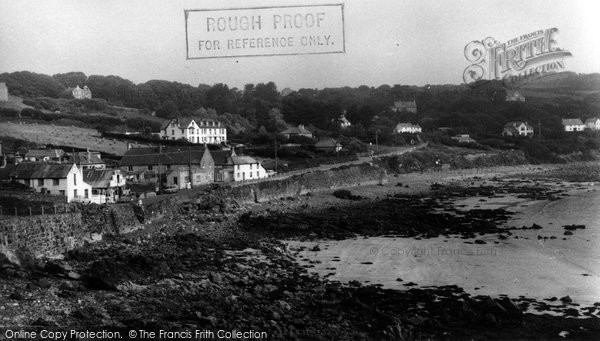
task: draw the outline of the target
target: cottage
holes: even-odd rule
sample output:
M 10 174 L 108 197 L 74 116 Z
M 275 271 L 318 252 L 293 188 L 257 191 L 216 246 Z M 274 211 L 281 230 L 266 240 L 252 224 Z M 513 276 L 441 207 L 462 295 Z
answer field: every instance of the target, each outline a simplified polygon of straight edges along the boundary
M 291 127 L 281 132 L 280 135 L 281 135 L 288 139 L 293 137 L 300 136 L 311 138 L 313 137 L 312 133 L 304 127 L 305 126 L 301 124 L 297 126 L 299 127 Z
M 65 196 L 67 202 L 76 201 L 89 201 L 91 193 L 91 186 L 83 181 L 83 172 L 74 164 L 58 164 L 29 162 L 25 162 L 14 166 L 9 176 L 13 180 L 31 187 L 34 191 L 49 194 Z
M 395 133 L 420 133 L 422 132 L 422 128 L 417 124 L 413 124 L 409 122 L 404 122 L 402 123 L 398 123 L 396 127 L 395 128 Z
M 254 180 L 268 177 L 267 172 L 259 162 L 250 156 L 238 156 L 233 149 L 231 152 L 224 151 L 214 152 L 215 168 L 215 181 L 222 182 Z
M 506 101 L 512 101 L 525 102 L 525 98 L 519 91 L 515 90 L 506 90 Z
M 92 97 L 92 93 L 90 89 L 86 86 L 85 85 L 83 89 L 81 89 L 78 84 L 76 88 L 75 88 L 71 91 L 74 98 L 79 99 L 91 99 Z
M 120 170 L 92 169 L 85 169 L 83 172 L 83 181 L 91 186 L 91 192 L 90 201 L 97 204 L 109 203 L 113 203 L 117 201 L 123 193 L 124 188 L 126 184 L 126 180 Z
M 562 124 L 565 132 L 583 131 L 585 129 L 585 125 L 581 120 L 577 118 L 578 119 L 562 119 Z
M 400 112 L 404 111 L 413 113 L 417 113 L 417 108 L 416 101 L 412 100 L 414 101 L 395 101 L 393 106 L 390 109 L 394 112 Z
M 315 144 L 315 148 L 319 151 L 326 152 L 333 152 L 337 153 L 338 152 L 342 149 L 342 145 L 338 142 L 332 138 L 328 137 L 320 140 Z
M 511 122 L 506 123 L 502 132 L 502 136 L 534 136 L 534 131 L 533 126 L 529 125 L 527 122 L 519 121 Z
M 595 118 L 590 118 L 585 121 L 585 127 L 586 129 L 590 129 L 594 131 L 600 131 L 600 118 L 599 118 L 593 117 Z
M 65 152 L 61 149 L 31 149 L 26 152 L 24 159 L 27 161 L 36 162 L 62 162 L 65 155 Z
M 209 183 L 214 180 L 214 168 L 215 164 L 210 151 L 205 147 L 195 146 L 193 147 L 166 147 L 132 148 L 126 151 L 120 162 L 119 167 L 130 180 L 140 182 L 158 182 L 158 178 L 165 176 L 160 182 L 167 182 L 168 185 L 179 185 L 189 183 L 190 165 L 192 170 L 192 179 L 191 186 Z M 180 173 L 169 172 L 186 168 L 188 179 L 182 178 Z
M 4 82 L 0 82 L 0 102 L 7 102 L 8 100 L 8 89 L 5 83 Z
M 346 113 L 345 109 L 342 114 L 336 119 L 331 120 L 334 121 L 342 130 L 351 126 L 351 122 L 347 119 L 345 115 Z
M 161 138 L 169 140 L 185 139 L 191 143 L 206 144 L 220 144 L 227 141 L 227 133 L 226 129 L 219 120 L 207 119 L 178 118 L 169 121 L 162 125 L 160 132 Z

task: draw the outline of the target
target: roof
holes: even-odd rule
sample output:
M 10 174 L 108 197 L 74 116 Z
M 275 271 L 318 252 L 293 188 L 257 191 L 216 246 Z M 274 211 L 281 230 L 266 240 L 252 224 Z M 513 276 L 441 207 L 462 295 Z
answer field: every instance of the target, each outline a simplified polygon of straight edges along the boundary
M 418 124 L 414 124 L 407 122 L 402 122 L 397 124 L 396 128 L 404 128 L 402 127 L 411 128 L 421 128 Z
M 533 126 L 532 126 L 526 122 L 522 121 L 514 121 L 506 123 L 504 127 L 506 128 L 511 127 L 515 128 L 521 125 L 521 124 L 525 124 L 525 126 L 529 129 L 533 129 Z
M 179 129 L 183 129 L 188 128 L 189 125 L 193 122 L 194 122 L 200 127 L 215 127 L 211 125 L 204 125 L 202 124 L 203 122 L 220 123 L 220 121 L 214 119 L 208 118 L 203 118 L 183 117 L 185 118 L 172 119 L 166 122 L 161 125 L 161 130 L 165 130 L 172 122 L 176 122 Z
M 110 182 L 115 171 L 113 170 L 99 170 L 92 169 L 88 170 L 83 170 L 83 181 L 90 185 L 93 188 L 106 188 L 110 187 Z
M 583 123 L 580 118 L 579 120 L 578 118 L 576 119 L 562 119 L 562 124 L 566 126 L 567 125 L 583 125 Z
M 232 156 L 230 157 L 232 164 L 236 165 L 251 164 L 259 163 L 255 159 L 249 156 Z
M 71 155 L 71 161 L 77 164 L 78 165 L 86 165 L 105 164 L 103 160 L 102 160 L 99 152 L 89 152 L 89 156 L 87 152 L 76 152 Z
M 600 119 L 596 117 L 592 118 L 590 118 L 586 119 L 585 124 L 591 123 L 595 123 L 598 119 L 599 121 Z
M 225 165 L 229 163 L 228 160 L 231 154 L 231 151 L 214 151 L 210 153 L 214 161 L 215 165 Z
M 505 132 L 508 132 L 514 135 L 518 135 L 519 133 L 519 132 L 515 126 L 505 126 L 504 129 Z
M 140 166 L 164 164 L 175 165 L 181 164 L 182 165 L 190 163 L 195 164 L 200 164 L 206 149 L 207 153 L 212 156 L 212 153 L 202 146 L 203 147 L 195 146 L 193 147 L 168 147 L 161 150 L 157 147 L 141 148 L 133 148 L 126 151 L 121 160 L 120 166 Z
M 31 162 L 24 162 L 15 166 L 15 168 L 11 171 L 10 176 L 17 179 L 57 179 L 66 178 L 73 167 L 73 164 L 55 164 Z
M 312 133 L 301 125 L 297 126 L 299 127 L 291 127 L 281 132 L 281 134 L 299 134 L 297 135 L 304 134 L 312 134 Z
M 56 158 L 60 157 L 64 155 L 64 151 L 61 149 L 31 149 L 26 153 L 25 157 L 29 157 L 42 158 L 47 157 L 52 158 Z
M 330 138 L 325 138 L 318 141 L 315 145 L 315 147 L 319 148 L 330 147 L 336 147 L 340 144 L 338 142 L 333 139 L 334 138 L 328 137 Z

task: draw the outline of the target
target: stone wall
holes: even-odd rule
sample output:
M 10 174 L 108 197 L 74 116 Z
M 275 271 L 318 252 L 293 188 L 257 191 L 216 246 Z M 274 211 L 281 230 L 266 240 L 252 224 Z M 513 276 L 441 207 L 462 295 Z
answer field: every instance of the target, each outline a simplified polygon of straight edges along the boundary
M 74 248 L 83 244 L 86 233 L 85 229 L 81 225 L 81 212 L 27 217 L 7 217 L 0 220 L 0 241 L 4 249 L 15 251 L 21 249 L 26 249 L 30 251 L 37 257 L 55 255 Z
M 115 204 L 113 205 L 85 205 L 77 212 L 33 216 L 29 217 L 0 217 L 0 252 L 4 253 L 22 250 L 27 250 L 37 257 L 58 255 L 81 245 L 87 240 L 93 240 L 93 234 L 121 234 L 142 227 L 134 212 L 134 206 L 127 204 Z
M 241 203 L 246 202 L 259 202 L 268 201 L 284 197 L 295 196 L 311 192 L 318 192 L 338 188 L 362 185 L 379 184 L 385 177 L 385 170 L 379 167 L 369 164 L 364 164 L 353 166 L 347 166 L 324 171 L 317 171 L 303 174 L 280 180 L 266 181 L 248 185 L 235 187 L 230 189 L 223 190 L 222 195 L 227 196 Z

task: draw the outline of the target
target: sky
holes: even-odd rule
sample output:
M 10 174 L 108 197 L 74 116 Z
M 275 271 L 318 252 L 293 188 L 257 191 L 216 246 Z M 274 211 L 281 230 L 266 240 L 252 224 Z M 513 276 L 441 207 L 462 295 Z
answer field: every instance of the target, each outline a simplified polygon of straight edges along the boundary
M 80 70 L 88 75 L 117 75 L 139 84 L 156 78 L 195 85 L 225 83 L 232 87 L 242 88 L 244 84 L 274 81 L 280 89 L 287 87 L 294 89 L 387 84 L 423 85 L 428 84 L 461 84 L 464 69 L 471 64 L 464 57 L 464 46 L 471 41 L 491 37 L 503 42 L 527 33 L 554 27 L 559 29 L 556 39 L 558 46 L 571 52 L 574 56 L 565 60 L 566 70 L 581 73 L 600 73 L 600 19 L 600 1 L 594 0 L 375 0 L 234 0 L 230 1 L 196 0 L 165 1 L 145 0 L 0 0 L 0 72 L 29 71 L 48 75 Z M 200 9 L 244 8 L 248 7 L 333 4 L 344 4 L 345 53 L 301 55 L 289 55 L 187 59 L 184 10 Z

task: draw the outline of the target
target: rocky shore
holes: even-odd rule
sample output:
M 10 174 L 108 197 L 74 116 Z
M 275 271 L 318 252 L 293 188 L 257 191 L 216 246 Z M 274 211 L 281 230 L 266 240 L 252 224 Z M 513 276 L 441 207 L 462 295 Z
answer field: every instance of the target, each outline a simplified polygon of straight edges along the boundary
M 339 239 L 361 236 L 390 235 L 417 238 L 444 236 L 472 238 L 488 235 L 509 238 L 515 229 L 538 229 L 539 226 L 500 226 L 512 213 L 504 209 L 482 209 L 460 210 L 450 205 L 451 200 L 470 197 L 492 198 L 501 195 L 547 200 L 554 200 L 567 194 L 537 183 L 485 182 L 475 179 L 471 186 L 459 186 L 449 183 L 432 186 L 429 195 L 407 194 L 396 181 L 389 183 L 385 195 L 370 196 L 363 193 L 355 193 L 363 198 L 332 198 L 328 205 L 316 201 L 326 199 L 307 196 L 288 198 L 269 203 L 243 206 L 229 200 L 208 195 L 180 203 L 176 212 L 148 223 L 144 230 L 110 238 L 69 252 L 63 259 L 30 259 L 19 267 L 4 259 L 0 260 L 0 329 L 49 330 L 76 329 L 120 331 L 125 340 L 129 330 L 165 330 L 175 332 L 195 330 L 229 330 L 265 332 L 271 340 L 398 340 L 433 339 L 446 340 L 499 339 L 596 339 L 600 332 L 600 320 L 596 316 L 600 303 L 585 308 L 589 316 L 563 314 L 556 316 L 524 313 L 530 307 L 550 311 L 543 303 L 526 297 L 475 296 L 454 285 L 416 288 L 408 284 L 405 290 L 389 290 L 377 285 L 362 285 L 358 282 L 342 283 L 327 281 L 312 274 L 300 265 L 280 240 L 284 238 Z M 577 307 L 568 297 L 561 297 L 561 313 Z M 577 233 L 581 226 L 570 226 L 564 231 Z

